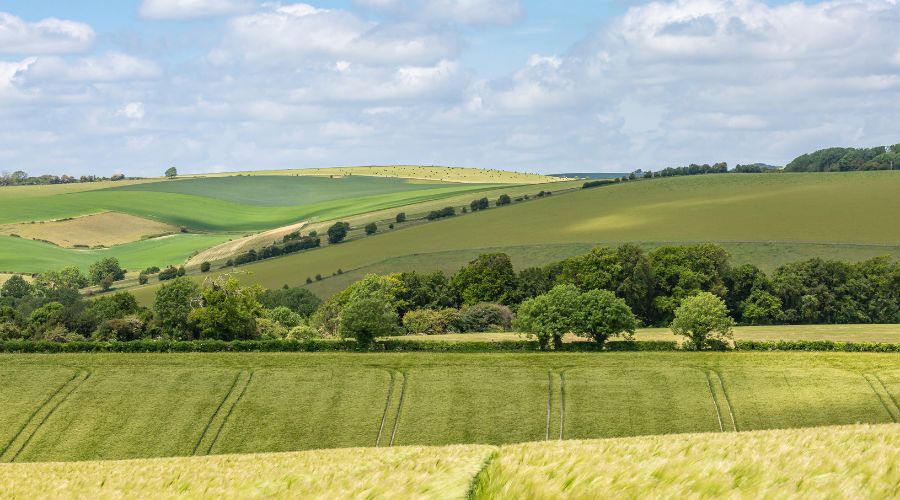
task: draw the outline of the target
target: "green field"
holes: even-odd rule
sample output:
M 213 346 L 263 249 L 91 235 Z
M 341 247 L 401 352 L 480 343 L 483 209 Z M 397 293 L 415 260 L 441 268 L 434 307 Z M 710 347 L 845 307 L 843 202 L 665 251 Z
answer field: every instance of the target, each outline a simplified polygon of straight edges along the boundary
M 224 497 L 405 498 L 724 498 L 895 498 L 900 465 L 900 426 L 893 424 L 716 434 L 693 434 L 584 441 L 554 441 L 497 447 L 478 445 L 437 447 L 359 448 L 283 453 L 112 461 L 53 463 L 0 464 L 0 488 L 12 498 L 220 498 Z
M 291 256 L 259 262 L 243 268 L 252 274 L 247 278 L 270 287 L 304 284 L 306 278 L 318 274 L 329 276 L 337 270 L 360 270 L 355 276 L 377 267 L 381 272 L 406 270 L 406 258 L 426 262 L 419 268 L 456 268 L 480 250 L 505 247 L 523 256 L 519 262 L 531 265 L 544 263 L 581 252 L 596 243 L 645 242 L 666 243 L 719 242 L 727 245 L 743 262 L 753 262 L 768 270 L 786 261 L 818 256 L 854 260 L 885 254 L 900 255 L 900 236 L 894 215 L 900 212 L 900 173 L 884 171 L 831 174 L 743 174 L 678 177 L 628 183 L 553 196 L 503 208 L 452 218 Z M 340 286 L 331 286 L 326 292 L 331 293 Z
M 0 236 L 0 271 L 26 273 L 34 273 L 74 266 L 87 270 L 91 264 L 104 257 L 111 256 L 118 258 L 123 267 L 130 270 L 140 270 L 154 265 L 161 267 L 168 265 L 181 263 L 199 248 L 205 248 L 228 240 L 230 236 L 219 234 L 180 234 L 118 245 L 105 249 L 95 249 L 87 250 L 63 248 L 47 243 L 18 238 Z
M 428 355 L 424 354 L 322 354 L 158 354 L 0 355 L 0 420 L 7 423 L 0 432 L 0 461 L 35 462 L 285 451 L 340 447 L 466 444 L 502 444 L 553 439 L 578 439 L 689 432 L 710 432 L 868 423 L 891 423 L 900 418 L 900 359 L 896 355 L 800 353 L 673 353 Z

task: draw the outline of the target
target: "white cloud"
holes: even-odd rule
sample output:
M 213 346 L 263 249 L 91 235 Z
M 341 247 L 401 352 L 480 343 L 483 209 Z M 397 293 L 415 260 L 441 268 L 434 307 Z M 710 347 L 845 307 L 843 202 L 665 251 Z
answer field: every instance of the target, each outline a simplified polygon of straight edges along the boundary
M 143 103 L 139 102 L 130 102 L 123 106 L 118 112 L 120 115 L 132 120 L 142 120 L 146 114 L 145 109 Z
M 251 0 L 144 0 L 140 7 L 140 13 L 142 17 L 150 19 L 186 19 L 221 16 L 243 12 L 249 10 L 253 4 Z
M 457 52 L 457 40 L 450 34 L 433 30 L 423 30 L 411 25 L 381 25 L 363 19 L 348 11 L 321 9 L 305 4 L 290 4 L 271 8 L 234 19 L 230 22 L 224 48 L 216 49 L 211 55 L 219 62 L 233 61 L 229 54 L 238 54 L 244 62 L 261 65 L 274 65 L 288 63 L 298 64 L 303 59 L 313 59 L 338 61 L 345 66 L 353 62 L 360 62 L 372 64 L 421 63 L 435 62 Z
M 426 20 L 448 21 L 463 24 L 509 24 L 523 18 L 524 10 L 520 0 L 357 0 L 356 3 L 370 7 L 382 9 L 397 15 Z
M 35 60 L 22 75 L 30 81 L 39 81 L 43 80 L 77 82 L 109 82 L 129 80 L 144 80 L 156 78 L 162 73 L 158 63 L 115 52 L 95 57 L 79 58 L 72 60 L 56 57 L 40 57 Z
M 96 36 L 94 30 L 86 23 L 49 18 L 32 23 L 8 13 L 0 12 L 0 54 L 24 54 L 28 55 L 49 54 L 59 54 L 79 52 L 86 50 L 93 44 Z

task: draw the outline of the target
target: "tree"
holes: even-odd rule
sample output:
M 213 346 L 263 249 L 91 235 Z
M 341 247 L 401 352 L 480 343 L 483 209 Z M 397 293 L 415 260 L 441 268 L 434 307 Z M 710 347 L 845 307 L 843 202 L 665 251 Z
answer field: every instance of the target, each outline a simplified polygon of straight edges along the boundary
M 189 316 L 192 309 L 192 302 L 199 297 L 200 290 L 198 285 L 189 279 L 185 278 L 177 278 L 168 283 L 161 286 L 155 295 L 154 309 L 158 323 L 166 336 L 179 340 L 188 340 L 193 338 L 193 330 L 190 325 Z
M 603 345 L 609 337 L 624 334 L 629 337 L 633 335 L 637 326 L 637 321 L 631 309 L 623 299 L 617 297 L 613 292 L 605 290 L 591 290 L 580 295 L 574 319 L 574 333 L 585 335 L 591 338 L 596 342 Z
M 136 314 L 142 310 L 133 294 L 126 292 L 120 292 L 110 295 L 101 297 L 92 301 L 85 310 L 86 314 L 93 316 L 93 319 L 101 323 L 105 321 L 124 317 Z
M 296 287 L 284 289 L 267 290 L 262 293 L 259 298 L 260 303 L 266 308 L 273 309 L 280 307 L 286 307 L 303 317 L 308 317 L 312 315 L 323 301 L 310 291 L 304 288 Z M 312 283 L 312 278 L 307 278 L 308 283 Z
M 165 172 L 166 177 L 171 179 L 177 177 L 178 173 L 176 167 L 169 167 Z
M 520 331 L 536 337 L 542 349 L 547 349 L 551 340 L 556 348 L 562 345 L 562 336 L 574 330 L 574 322 L 579 304 L 580 292 L 573 284 L 561 284 L 556 286 L 547 293 L 525 301 L 520 305 L 515 324 Z
M 244 288 L 236 278 L 225 275 L 213 280 L 202 288 L 198 305 L 189 314 L 189 322 L 199 333 L 200 339 L 211 339 L 229 341 L 254 339 L 257 335 L 257 318 L 262 314 L 262 307 L 258 299 L 263 290 L 258 285 Z
M 732 338 L 732 329 L 734 322 L 729 316 L 727 307 L 724 301 L 714 294 L 707 292 L 698 292 L 697 294 L 684 299 L 676 310 L 674 319 L 670 326 L 674 334 L 687 337 L 695 350 L 700 350 L 707 346 L 711 340 L 727 341 Z
M 752 292 L 746 300 L 741 303 L 741 307 L 743 323 L 750 325 L 770 325 L 781 320 L 783 316 L 781 300 L 770 293 L 761 289 L 757 289 Z
M 211 267 L 211 266 L 210 262 L 206 261 L 205 261 L 201 263 L 200 269 L 202 273 L 206 273 L 210 271 Z
M 598 289 L 614 290 L 616 286 L 621 280 L 622 267 L 619 262 L 615 250 L 603 247 L 596 247 L 587 254 L 562 261 L 559 278 L 559 282 L 572 284 L 582 291 Z
M 354 338 L 360 347 L 367 348 L 376 337 L 390 336 L 397 332 L 398 324 L 398 315 L 387 299 L 376 295 L 369 297 L 362 297 L 353 299 L 341 310 L 340 317 L 339 335 L 343 338 Z
M 0 288 L 0 297 L 9 297 L 15 299 L 22 299 L 31 295 L 34 289 L 34 287 L 30 284 L 20 275 L 12 275 Z
M 113 281 L 118 281 L 124 279 L 125 275 L 125 270 L 121 268 L 118 259 L 111 257 L 107 257 L 96 262 L 90 266 L 88 275 L 91 283 L 96 285 L 102 283 L 107 277 Z
M 497 207 L 501 206 L 511 204 L 512 201 L 509 195 L 505 194 L 501 194 L 503 195 L 500 195 L 496 203 Z
M 396 214 L 395 221 L 397 223 L 402 223 L 406 221 L 406 214 L 403 212 Z
M 342 222 L 338 222 L 329 227 L 327 232 L 328 238 L 329 243 L 334 244 L 338 243 L 342 241 L 346 238 L 349 228 L 349 224 Z
M 504 253 L 481 254 L 453 276 L 451 281 L 454 288 L 464 304 L 473 305 L 482 302 L 493 302 L 505 304 L 511 303 L 517 289 L 516 275 L 508 255 Z
M 376 233 L 378 230 L 377 224 L 375 223 L 370 223 L 365 226 L 365 231 L 367 235 L 371 235 Z

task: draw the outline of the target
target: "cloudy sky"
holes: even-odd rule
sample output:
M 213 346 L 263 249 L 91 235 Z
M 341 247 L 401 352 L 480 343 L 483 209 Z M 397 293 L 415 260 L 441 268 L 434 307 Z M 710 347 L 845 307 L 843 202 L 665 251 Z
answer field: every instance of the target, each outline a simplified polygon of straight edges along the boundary
M 0 0 L 0 170 L 24 169 L 30 173 L 152 175 L 174 165 L 182 171 L 199 171 L 380 164 L 430 164 L 516 169 L 538 172 L 625 171 L 714 161 L 785 163 L 803 152 L 834 145 L 880 145 L 900 143 L 900 0 L 765 1 L 759 0 L 336 0 L 301 3 L 245 0 Z

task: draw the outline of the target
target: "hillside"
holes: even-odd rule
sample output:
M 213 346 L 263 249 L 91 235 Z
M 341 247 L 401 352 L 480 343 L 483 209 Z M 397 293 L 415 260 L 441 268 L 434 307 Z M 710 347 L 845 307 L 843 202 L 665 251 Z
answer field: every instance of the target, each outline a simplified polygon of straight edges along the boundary
M 372 448 L 268 454 L 96 462 L 46 463 L 0 465 L 0 488 L 13 497 L 70 497 L 95 498 L 148 497 L 242 497 L 262 495 L 268 497 L 377 498 L 613 498 L 656 497 L 663 498 L 768 497 L 826 497 L 891 498 L 896 492 L 900 428 L 896 424 L 879 426 L 854 426 L 712 435 L 700 434 L 602 440 L 537 443 L 500 447 L 460 446 L 437 448 Z
M 561 176 L 557 175 L 552 176 L 499 169 L 490 169 L 436 166 L 396 165 L 394 166 L 368 166 L 313 168 L 278 170 L 249 171 L 220 174 L 192 174 L 201 177 L 209 177 L 221 175 L 275 175 L 279 176 L 288 175 L 313 176 L 361 176 L 399 178 L 466 183 L 536 184 L 562 181 Z
M 548 197 L 422 225 L 243 267 L 252 280 L 270 287 L 303 284 L 308 276 L 331 276 L 337 269 L 385 272 L 414 269 L 457 267 L 483 250 L 506 251 L 522 256 L 518 263 L 541 264 L 583 252 L 597 243 L 646 242 L 658 245 L 668 242 L 721 242 L 743 259 L 768 268 L 787 260 L 819 256 L 852 260 L 885 254 L 900 255 L 900 236 L 894 215 L 900 212 L 900 172 L 856 172 L 837 174 L 744 174 L 679 177 L 632 182 Z

